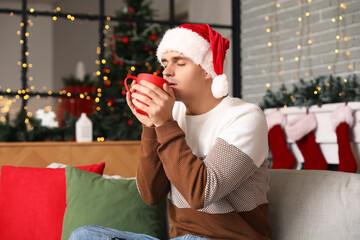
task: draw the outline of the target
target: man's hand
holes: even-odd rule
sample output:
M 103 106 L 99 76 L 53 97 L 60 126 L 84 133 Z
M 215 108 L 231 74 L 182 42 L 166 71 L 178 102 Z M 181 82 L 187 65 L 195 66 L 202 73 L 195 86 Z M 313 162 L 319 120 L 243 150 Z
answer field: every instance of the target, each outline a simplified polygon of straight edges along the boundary
M 175 96 L 173 90 L 166 84 L 163 85 L 164 91 L 155 85 L 149 82 L 145 81 L 141 81 L 141 85 L 139 84 L 132 85 L 132 89 L 138 91 L 147 95 L 147 96 L 134 92 L 131 94 L 133 98 L 132 101 L 133 105 L 134 105 L 143 111 L 148 113 L 150 121 L 157 127 L 162 125 L 173 120 L 172 113 L 173 106 L 175 101 Z M 148 106 L 144 105 L 143 103 L 147 104 Z M 146 97 L 149 96 L 150 98 Z

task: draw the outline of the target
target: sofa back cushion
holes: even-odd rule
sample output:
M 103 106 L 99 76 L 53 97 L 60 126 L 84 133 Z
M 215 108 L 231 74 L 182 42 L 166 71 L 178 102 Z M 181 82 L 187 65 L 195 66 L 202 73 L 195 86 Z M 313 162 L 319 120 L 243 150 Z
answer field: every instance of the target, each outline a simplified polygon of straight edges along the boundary
M 314 239 L 318 240 L 343 239 L 351 240 L 360 239 L 360 174 L 347 173 L 331 171 L 311 170 L 270 170 L 270 191 L 268 195 L 269 201 L 269 215 L 272 226 L 272 239 L 275 240 L 287 239 L 296 240 Z

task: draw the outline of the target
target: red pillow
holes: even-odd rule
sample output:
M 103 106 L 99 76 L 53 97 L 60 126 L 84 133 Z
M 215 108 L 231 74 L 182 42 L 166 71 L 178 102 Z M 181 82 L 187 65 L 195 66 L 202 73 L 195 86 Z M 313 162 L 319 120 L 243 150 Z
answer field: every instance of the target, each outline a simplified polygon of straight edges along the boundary
M 3 166 L 1 170 L 0 195 L 0 239 L 9 239 L 13 240 L 32 239 L 36 240 L 49 239 L 61 239 L 62 231 L 62 226 L 66 205 L 66 183 L 65 168 L 59 168 L 55 169 L 47 168 L 37 168 L 23 167 Z M 101 163 L 88 166 L 77 167 L 80 169 L 100 174 L 102 174 L 106 163 Z

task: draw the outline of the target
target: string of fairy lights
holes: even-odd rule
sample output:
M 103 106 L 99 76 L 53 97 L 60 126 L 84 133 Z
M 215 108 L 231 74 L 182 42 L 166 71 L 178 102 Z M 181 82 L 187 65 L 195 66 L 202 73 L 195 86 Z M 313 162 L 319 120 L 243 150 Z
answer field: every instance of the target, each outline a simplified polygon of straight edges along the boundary
M 61 8 L 59 7 L 54 8 L 52 12 L 41 11 L 37 11 L 33 8 L 27 9 L 27 1 L 22 0 L 22 10 L 8 9 L 1 9 L 0 13 L 9 13 L 11 17 L 20 14 L 23 16 L 20 26 L 20 30 L 15 33 L 22 38 L 18 41 L 22 47 L 23 53 L 22 60 L 16 63 L 22 68 L 22 89 L 17 90 L 13 90 L 9 88 L 3 89 L 0 85 L 0 100 L 2 100 L 2 104 L 1 113 L 6 113 L 10 111 L 10 107 L 18 100 L 22 100 L 22 106 L 27 112 L 28 108 L 26 102 L 30 97 L 34 97 L 38 99 L 42 97 L 58 97 L 58 102 L 62 102 L 63 97 L 72 98 L 77 98 L 89 100 L 94 98 L 96 103 L 99 103 L 102 96 L 102 84 L 98 87 L 96 96 L 88 93 L 89 92 L 84 92 L 75 94 L 62 89 L 58 92 L 48 91 L 46 86 L 42 87 L 41 91 L 36 91 L 34 84 L 34 76 L 27 76 L 28 70 L 32 68 L 34 64 L 28 63 L 27 58 L 31 55 L 27 49 L 27 43 L 26 41 L 30 34 L 27 27 L 34 27 L 34 22 L 26 17 L 29 15 L 32 16 L 51 16 L 53 21 L 56 21 L 60 18 L 68 19 L 70 21 L 75 21 L 75 19 L 99 20 L 103 19 L 105 20 L 100 22 L 110 21 L 111 17 L 105 17 L 100 14 L 100 16 L 94 16 L 87 14 L 71 14 L 61 13 Z M 109 24 L 104 24 L 100 44 L 96 51 L 101 61 L 97 59 L 96 64 L 100 65 L 98 69 L 102 69 L 106 61 L 104 58 L 104 49 L 107 45 L 106 40 L 104 36 L 109 28 Z M 101 70 L 94 72 L 94 76 L 103 77 Z M 10 100 L 4 101 L 4 96 L 14 97 Z M 29 118 L 33 115 L 29 110 L 27 114 Z M 51 106 L 44 107 L 47 111 L 51 110 Z M 1 121 L 5 121 L 5 117 L 3 115 L 0 120 Z M 100 111 L 102 107 L 98 106 L 96 110 Z M 28 81 L 30 85 L 28 88 Z
M 331 19 L 332 23 L 336 24 L 336 43 L 334 51 L 334 59 L 333 64 L 328 66 L 328 69 L 332 71 L 332 73 L 336 73 L 336 63 L 339 59 L 339 55 L 342 54 L 344 59 L 348 60 L 351 54 L 348 48 L 347 44 L 349 40 L 349 36 L 346 35 L 345 30 L 345 18 L 344 13 L 347 8 L 345 1 L 338 0 L 337 3 L 337 16 Z M 352 63 L 347 64 L 347 69 L 351 71 L 355 68 L 354 67 Z M 341 50 L 341 45 L 344 45 L 343 50 Z M 348 81 L 345 78 L 344 81 Z M 340 42 L 343 41 L 342 43 Z
M 266 16 L 265 20 L 266 20 L 268 24 L 265 31 L 269 36 L 269 40 L 267 44 L 268 48 L 268 69 L 267 71 L 263 69 L 262 72 L 264 73 L 268 72 L 272 74 L 268 76 L 272 76 L 273 71 L 274 73 L 274 68 L 272 62 L 274 61 L 278 62 L 277 61 L 282 59 L 280 56 L 280 48 L 278 44 L 279 42 L 278 20 L 277 17 L 277 9 L 281 7 L 280 3 L 272 2 L 270 4 L 271 13 L 270 16 Z M 281 81 L 283 73 L 281 69 L 281 64 L 277 63 L 277 68 L 278 80 Z M 270 82 L 266 85 L 270 87 Z
M 16 33 L 20 38 L 19 42 L 22 48 L 22 59 L 17 62 L 22 72 L 21 77 L 22 87 L 17 90 L 9 88 L 4 89 L 0 84 L 0 103 L 1 113 L 9 113 L 11 105 L 20 100 L 22 101 L 22 108 L 27 111 L 27 116 L 30 117 L 33 115 L 28 109 L 27 102 L 31 96 L 37 99 L 45 97 L 54 97 L 58 98 L 58 102 L 62 102 L 64 98 L 77 98 L 89 100 L 92 99 L 98 104 L 96 110 L 101 112 L 106 105 L 105 101 L 106 97 L 103 92 L 104 84 L 108 80 L 103 71 L 106 61 L 104 54 L 105 48 L 109 45 L 105 36 L 110 28 L 110 22 L 128 22 L 128 19 L 112 16 L 105 16 L 105 0 L 99 0 L 99 15 L 66 13 L 62 11 L 61 7 L 56 7 L 51 11 L 42 11 L 27 7 L 27 0 L 22 0 L 22 9 L 12 9 L 0 8 L 0 14 L 8 14 L 12 17 L 16 15 L 21 15 L 22 19 L 20 23 L 20 29 Z M 30 35 L 30 31 L 28 31 L 28 27 L 34 27 L 34 22 L 27 16 L 43 16 L 50 17 L 54 22 L 61 18 L 73 22 L 81 20 L 99 21 L 99 43 L 96 52 L 99 58 L 94 62 L 99 66 L 98 70 L 92 74 L 99 79 L 99 86 L 96 91 L 96 94 L 91 94 L 87 92 L 76 93 L 72 93 L 65 90 L 60 90 L 56 92 L 49 90 L 44 85 L 39 92 L 35 87 L 34 80 L 34 76 L 28 76 L 28 70 L 34 67 L 33 64 L 28 62 L 28 57 L 31 55 L 27 48 L 27 39 Z M 167 25 L 171 27 L 184 23 L 175 21 L 174 10 L 174 0 L 169 0 L 169 20 L 165 21 L 146 19 L 131 19 L 131 22 L 138 23 L 145 23 Z M 239 26 L 237 22 L 233 25 L 215 24 L 211 24 L 212 27 L 217 28 L 232 29 L 235 35 L 234 38 L 240 38 L 240 33 L 234 30 Z M 51 106 L 46 106 L 45 111 L 51 111 Z M 5 117 L 0 115 L 0 121 L 5 121 Z M 135 65 L 128 68 L 135 72 Z M 239 1 L 233 0 L 232 3 L 238 3 L 239 6 Z M 192 22 L 195 24 L 201 24 L 203 23 Z M 240 70 L 235 71 L 240 73 Z
M 310 10 L 314 0 L 298 0 L 299 14 L 296 20 L 298 23 L 295 34 L 298 40 L 298 44 L 293 46 L 296 48 L 296 56 L 292 59 L 286 59 L 281 53 L 279 38 L 278 20 L 277 18 L 278 10 L 281 9 L 281 3 L 276 0 L 270 2 L 270 13 L 265 18 L 265 30 L 268 35 L 266 46 L 268 47 L 268 70 L 262 69 L 262 74 L 269 76 L 269 81 L 265 84 L 267 89 L 271 87 L 271 83 L 275 83 L 277 81 L 282 82 L 284 71 L 281 64 L 296 61 L 296 71 L 293 76 L 295 80 L 296 80 L 303 76 L 301 74 L 305 68 L 304 76 L 309 77 L 313 76 L 313 59 L 311 55 L 311 47 L 314 43 L 314 39 L 310 35 L 311 31 L 310 30 L 311 22 L 310 20 L 311 14 Z M 354 70 L 354 64 L 348 61 L 351 54 L 347 44 L 350 38 L 350 37 L 346 35 L 345 12 L 347 8 L 345 0 L 337 0 L 336 9 L 336 15 L 330 19 L 331 23 L 336 25 L 332 28 L 336 29 L 335 41 L 334 58 L 332 63 L 328 64 L 324 70 L 325 74 L 327 69 L 329 73 L 333 74 L 337 73 L 336 68 L 340 60 L 347 62 L 347 67 L 348 71 Z M 273 73 L 276 69 L 273 69 L 274 61 L 277 63 L 277 79 L 273 79 Z M 346 82 L 347 78 L 344 78 L 344 82 Z M 338 57 L 342 54 L 342 58 Z

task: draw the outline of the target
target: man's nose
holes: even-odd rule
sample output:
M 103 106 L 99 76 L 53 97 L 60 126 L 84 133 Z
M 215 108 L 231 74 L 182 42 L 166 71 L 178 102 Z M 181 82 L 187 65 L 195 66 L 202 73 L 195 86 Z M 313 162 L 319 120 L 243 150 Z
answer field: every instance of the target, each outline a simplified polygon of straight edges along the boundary
M 174 72 L 171 66 L 167 66 L 163 71 L 163 76 L 165 76 L 169 77 L 170 76 L 174 76 Z

